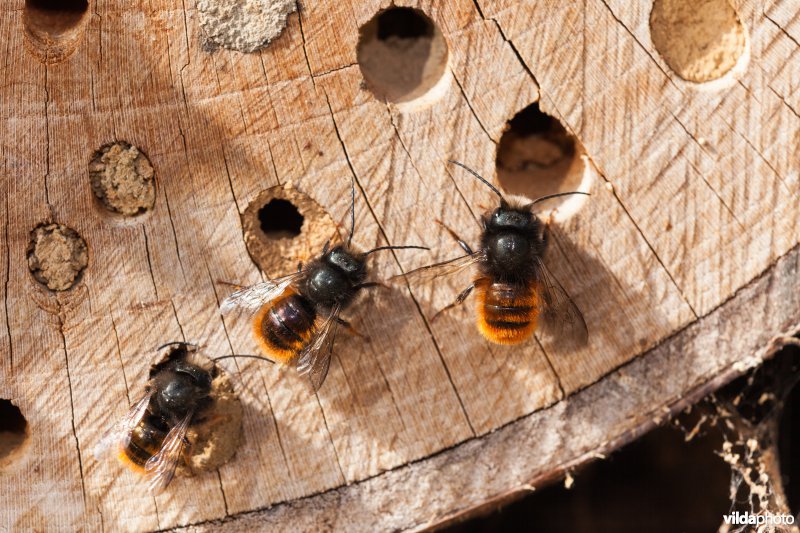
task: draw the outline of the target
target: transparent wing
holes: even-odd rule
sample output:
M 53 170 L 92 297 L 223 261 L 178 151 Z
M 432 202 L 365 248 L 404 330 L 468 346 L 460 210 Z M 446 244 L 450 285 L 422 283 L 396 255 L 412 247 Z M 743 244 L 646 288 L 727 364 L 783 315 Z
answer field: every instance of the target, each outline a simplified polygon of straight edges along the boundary
M 245 287 L 234 292 L 227 296 L 221 304 L 220 308 L 223 313 L 227 313 L 235 309 L 239 309 L 247 311 L 254 312 L 259 309 L 265 304 L 277 297 L 293 282 L 300 278 L 304 273 L 301 271 L 268 281 L 261 282 L 251 286 Z
M 93 455 L 100 461 L 107 452 L 112 451 L 115 453 L 127 446 L 130 440 L 132 432 L 141 421 L 147 409 L 150 399 L 154 393 L 154 389 L 148 388 L 144 395 L 136 402 L 132 405 L 126 415 L 109 429 L 93 449 Z
M 160 451 L 145 463 L 145 476 L 150 490 L 154 493 L 159 493 L 169 484 L 173 477 L 183 449 L 184 440 L 193 414 L 191 410 L 180 422 L 170 430 L 162 444 Z
M 539 331 L 552 336 L 562 343 L 573 343 L 578 346 L 584 346 L 588 340 L 588 330 L 581 312 L 566 292 L 558 283 L 541 260 L 538 260 L 539 288 L 542 298 L 539 320 Z
M 411 284 L 429 283 L 436 279 L 456 274 L 465 271 L 468 267 L 485 260 L 485 254 L 479 251 L 472 254 L 462 256 L 446 261 L 418 268 L 403 274 L 393 276 L 390 281 L 401 278 L 405 278 Z
M 308 345 L 300 354 L 297 361 L 297 371 L 302 374 L 308 374 L 314 390 L 319 390 L 323 384 L 329 370 L 335 336 L 339 325 L 338 318 L 341 308 L 337 306 L 319 327 Z

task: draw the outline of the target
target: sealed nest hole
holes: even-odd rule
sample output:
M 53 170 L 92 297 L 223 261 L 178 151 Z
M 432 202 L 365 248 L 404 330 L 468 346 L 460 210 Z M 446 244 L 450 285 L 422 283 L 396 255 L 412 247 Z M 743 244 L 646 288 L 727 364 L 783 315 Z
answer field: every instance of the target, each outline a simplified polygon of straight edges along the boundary
M 243 413 L 242 406 L 228 374 L 219 366 L 187 345 L 179 344 L 174 347 L 157 363 L 151 367 L 150 374 L 151 380 L 168 362 L 182 359 L 208 370 L 212 378 L 209 404 L 193 419 L 186 436 L 189 443 L 189 454 L 184 458 L 188 461 L 178 466 L 178 474 L 188 476 L 217 469 L 231 459 L 240 445 L 242 437 L 242 423 Z
M 113 213 L 128 216 L 135 216 L 152 209 L 155 201 L 155 174 L 149 159 L 136 147 L 126 142 L 115 142 L 102 147 L 93 154 L 88 167 L 91 187 L 96 198 L 105 209 Z
M 38 225 L 31 233 L 27 253 L 28 267 L 35 279 L 46 286 L 51 290 L 62 291 L 69 289 L 78 282 L 83 271 L 88 263 L 88 250 L 85 241 L 75 230 L 61 224 L 52 223 Z
M 251 257 L 261 270 L 272 278 L 295 271 L 299 262 L 306 262 L 320 253 L 326 241 L 335 239 L 337 235 L 337 226 L 324 209 L 311 198 L 290 185 L 278 186 L 262 191 L 248 206 L 242 216 L 242 222 L 245 243 Z

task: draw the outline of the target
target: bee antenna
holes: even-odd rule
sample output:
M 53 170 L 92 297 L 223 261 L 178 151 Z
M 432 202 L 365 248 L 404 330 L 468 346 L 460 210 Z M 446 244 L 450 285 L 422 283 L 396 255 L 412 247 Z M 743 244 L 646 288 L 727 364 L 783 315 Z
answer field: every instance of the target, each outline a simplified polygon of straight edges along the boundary
M 501 192 L 493 185 L 487 180 L 478 174 L 477 172 L 463 164 L 455 160 L 448 160 L 448 162 L 456 165 L 461 167 L 466 170 L 483 183 L 491 189 L 494 193 L 498 195 L 502 202 L 506 202 Z
M 231 354 L 233 355 L 228 355 L 217 357 L 212 359 L 212 361 L 218 361 L 223 359 L 232 358 L 248 358 L 259 359 L 270 363 L 275 365 L 275 361 L 265 357 L 256 355 L 248 354 Z
M 428 247 L 412 245 L 403 245 L 401 246 L 385 246 L 377 247 L 364 253 L 365 256 L 377 251 L 385 250 L 404 249 L 415 249 L 430 250 L 430 248 Z
M 540 197 L 525 206 L 527 209 L 538 203 L 544 201 L 554 198 L 578 194 L 582 195 L 591 196 L 591 194 L 586 192 L 578 191 L 572 191 L 566 192 L 556 193 Z
M 189 347 L 198 348 L 198 345 L 191 343 L 190 343 L 183 341 L 172 341 L 174 342 L 170 342 L 160 345 L 162 346 L 157 347 L 155 351 L 157 352 L 169 346 L 178 345 Z
M 354 210 L 355 196 L 355 182 L 354 178 L 351 178 L 351 206 L 350 210 L 351 220 L 351 227 L 350 232 L 348 238 L 347 245 L 349 246 L 352 240 L 354 234 L 355 222 L 355 214 Z

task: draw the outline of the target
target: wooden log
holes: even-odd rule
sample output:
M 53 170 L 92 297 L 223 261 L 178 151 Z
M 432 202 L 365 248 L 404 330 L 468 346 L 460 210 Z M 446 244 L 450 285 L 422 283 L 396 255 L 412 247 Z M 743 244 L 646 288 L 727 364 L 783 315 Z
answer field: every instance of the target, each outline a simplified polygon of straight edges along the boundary
M 580 463 L 603 456 L 760 361 L 771 349 L 770 339 L 800 331 L 797 198 L 800 187 L 797 5 L 790 1 L 706 0 L 712 26 L 674 27 L 686 2 L 569 2 L 397 2 L 416 9 L 376 20 L 388 1 L 301 3 L 253 0 L 117 2 L 15 0 L 0 8 L 0 41 L 6 48 L 0 92 L 2 183 L 0 370 L 0 492 L 0 529 L 131 530 L 261 527 L 358 530 L 411 529 L 435 525 L 555 480 Z M 447 159 L 460 160 L 513 192 L 582 188 L 593 193 L 587 201 L 566 201 L 552 214 L 547 264 L 587 319 L 589 344 L 575 352 L 546 337 L 509 348 L 490 344 L 476 331 L 471 305 L 428 320 L 464 287 L 456 280 L 373 292 L 346 313 L 368 340 L 340 335 L 327 382 L 316 395 L 296 375 L 253 360 L 224 360 L 243 407 L 243 442 L 232 460 L 214 472 L 175 479 L 165 492 L 153 497 L 116 462 L 95 458 L 94 447 L 143 391 L 156 346 L 175 339 L 197 342 L 207 356 L 256 352 L 247 321 L 219 314 L 219 302 L 231 289 L 221 281 L 245 284 L 292 271 L 327 239 L 347 213 L 351 179 L 357 184 L 355 245 L 361 249 L 388 244 L 426 244 L 433 250 L 388 252 L 370 259 L 371 275 L 379 280 L 460 253 L 437 217 L 473 244 L 479 236 L 478 216 L 496 199 Z M 528 107 L 551 117 L 546 130 L 516 131 L 522 151 L 498 162 L 499 149 L 510 145 L 508 121 Z M 294 204 L 303 222 L 260 234 L 258 215 L 275 198 Z M 53 224 L 74 230 L 86 247 L 67 237 L 31 244 L 35 228 Z M 103 183 L 128 197 L 112 211 L 95 193 Z M 135 148 L 98 163 L 98 151 L 117 141 Z M 251 19 L 213 10 L 246 5 L 263 9 Z M 725 57 L 722 62 L 691 54 L 706 45 Z M 60 277 L 48 287 L 41 277 L 51 271 Z

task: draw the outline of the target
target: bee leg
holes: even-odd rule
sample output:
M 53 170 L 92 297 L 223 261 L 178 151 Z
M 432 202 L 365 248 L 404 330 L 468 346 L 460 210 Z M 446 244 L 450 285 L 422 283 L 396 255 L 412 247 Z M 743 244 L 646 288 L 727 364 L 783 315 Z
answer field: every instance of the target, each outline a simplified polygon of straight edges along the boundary
M 466 253 L 470 255 L 474 253 L 470 246 L 462 239 L 449 227 L 440 220 L 436 218 L 435 222 L 444 228 Z
M 299 260 L 297 268 L 297 272 L 301 272 L 303 267 L 303 262 Z
M 457 297 L 455 301 L 440 310 L 430 318 L 431 323 L 437 319 L 443 312 L 459 305 L 463 303 L 470 294 L 475 287 L 475 284 L 473 283 L 460 293 Z
M 361 289 L 379 287 L 386 289 L 390 289 L 391 288 L 387 285 L 383 283 L 379 282 L 367 282 L 355 286 L 354 289 L 359 290 L 357 289 Z
M 363 334 L 358 331 L 353 327 L 351 323 L 339 317 L 336 318 L 337 323 L 343 326 L 349 333 L 358 337 L 366 341 L 370 340 L 369 336 Z

